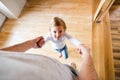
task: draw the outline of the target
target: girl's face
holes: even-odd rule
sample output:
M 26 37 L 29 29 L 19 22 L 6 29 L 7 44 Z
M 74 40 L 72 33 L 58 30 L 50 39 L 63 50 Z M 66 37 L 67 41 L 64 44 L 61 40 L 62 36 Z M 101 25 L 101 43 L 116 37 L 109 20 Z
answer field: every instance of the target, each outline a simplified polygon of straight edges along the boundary
M 52 37 L 57 39 L 58 40 L 64 35 L 65 31 L 63 27 L 61 26 L 54 26 L 56 27 L 51 27 L 50 31 L 52 35 Z

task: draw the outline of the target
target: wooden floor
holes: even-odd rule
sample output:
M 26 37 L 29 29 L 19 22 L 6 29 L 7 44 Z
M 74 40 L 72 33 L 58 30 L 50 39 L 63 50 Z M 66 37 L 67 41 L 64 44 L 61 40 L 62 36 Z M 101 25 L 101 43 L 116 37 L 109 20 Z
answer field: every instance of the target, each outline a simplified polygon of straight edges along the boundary
M 35 38 L 42 35 L 43 36 L 47 35 L 49 23 L 52 18 L 56 16 L 60 17 L 66 22 L 67 26 L 67 32 L 79 40 L 84 44 L 88 45 L 91 49 L 92 35 L 92 1 L 90 0 L 26 0 L 28 1 L 23 10 L 21 14 L 17 20 L 12 19 L 8 19 L 3 26 L 0 33 L 0 48 L 8 46 L 15 44 L 31 39 Z M 68 46 L 69 53 L 69 57 L 66 61 L 62 58 L 58 58 L 57 52 L 52 48 L 49 42 L 44 45 L 41 49 L 31 49 L 26 53 L 31 53 L 44 55 L 48 56 L 53 57 L 59 60 L 63 63 L 71 64 L 69 63 L 74 62 L 76 63 L 79 68 L 80 66 L 81 57 L 76 53 L 76 47 L 67 40 L 66 39 L 66 43 Z

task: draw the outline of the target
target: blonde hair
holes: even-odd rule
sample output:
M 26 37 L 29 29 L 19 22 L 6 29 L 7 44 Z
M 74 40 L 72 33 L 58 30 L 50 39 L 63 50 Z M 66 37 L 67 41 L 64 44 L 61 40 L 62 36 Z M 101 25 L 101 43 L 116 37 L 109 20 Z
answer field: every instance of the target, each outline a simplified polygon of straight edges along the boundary
M 65 31 L 66 29 L 67 28 L 65 23 L 62 19 L 58 17 L 54 17 L 51 21 L 50 24 L 50 28 L 53 27 L 58 26 L 62 26 L 64 29 Z

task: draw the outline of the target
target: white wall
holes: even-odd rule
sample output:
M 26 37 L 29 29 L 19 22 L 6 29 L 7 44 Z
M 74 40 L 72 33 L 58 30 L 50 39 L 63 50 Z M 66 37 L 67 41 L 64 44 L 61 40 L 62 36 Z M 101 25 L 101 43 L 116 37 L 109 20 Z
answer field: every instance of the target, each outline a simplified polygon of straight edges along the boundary
M 1 12 L 0 15 L 0 27 L 1 27 L 6 18 Z
M 4 16 L 5 14 L 8 18 L 12 18 L 17 19 L 19 16 L 21 12 L 21 11 L 23 8 L 26 2 L 26 0 L 1 0 L 0 3 L 0 10 L 3 14 L 4 12 Z

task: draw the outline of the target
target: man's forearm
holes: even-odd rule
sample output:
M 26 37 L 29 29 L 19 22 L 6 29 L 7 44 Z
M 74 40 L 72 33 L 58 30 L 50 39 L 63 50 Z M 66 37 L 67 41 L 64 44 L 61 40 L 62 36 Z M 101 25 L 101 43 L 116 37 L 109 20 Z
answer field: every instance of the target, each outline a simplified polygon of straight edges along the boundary
M 29 49 L 33 47 L 33 43 L 34 44 L 32 40 L 31 40 L 18 44 L 5 48 L 4 48 L 0 50 L 9 51 L 20 52 L 24 52 Z
M 30 40 L 29 40 L 25 42 L 14 45 L 6 48 L 0 49 L 1 50 L 9 51 L 20 52 L 24 52 L 31 48 L 41 48 L 45 42 L 44 43 L 44 38 L 41 36 L 34 39 Z
M 85 56 L 82 62 L 81 67 L 79 74 L 79 79 L 82 80 L 98 80 L 98 77 L 93 63 L 92 59 L 90 55 L 89 54 L 86 58 Z

